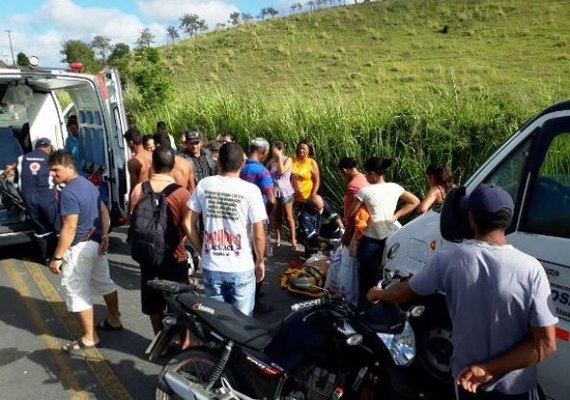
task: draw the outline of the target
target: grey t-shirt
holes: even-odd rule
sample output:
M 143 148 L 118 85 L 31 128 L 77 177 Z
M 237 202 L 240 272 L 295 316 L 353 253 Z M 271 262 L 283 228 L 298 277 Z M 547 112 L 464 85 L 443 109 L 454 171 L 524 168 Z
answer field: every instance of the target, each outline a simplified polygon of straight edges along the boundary
M 453 376 L 457 377 L 462 370 L 472 364 L 487 361 L 504 353 L 526 337 L 530 326 L 540 327 L 554 325 L 558 320 L 554 312 L 549 284 L 544 270 L 538 260 L 508 245 L 496 246 L 473 240 L 438 252 L 423 269 L 410 280 L 409 284 L 413 291 L 420 295 L 426 295 L 441 291 L 446 293 L 446 299 L 453 324 L 452 340 L 454 345 L 454 350 L 451 362 Z M 537 385 L 536 367 L 512 371 L 502 376 L 495 377 L 491 382 L 481 388 L 484 390 L 495 390 L 508 394 L 519 394 L 530 390 Z

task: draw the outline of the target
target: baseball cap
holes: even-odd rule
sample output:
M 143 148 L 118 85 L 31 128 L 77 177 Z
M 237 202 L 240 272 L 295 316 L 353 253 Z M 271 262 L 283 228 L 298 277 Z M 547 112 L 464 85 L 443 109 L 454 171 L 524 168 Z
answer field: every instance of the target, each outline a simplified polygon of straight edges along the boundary
M 198 142 L 201 140 L 200 133 L 200 132 L 196 130 L 191 130 L 193 131 L 186 131 L 185 134 L 185 138 L 187 143 L 194 142 Z
M 487 184 L 479 184 L 470 195 L 466 196 L 461 200 L 460 204 L 462 208 L 475 214 L 479 214 L 484 213 L 493 214 L 503 209 L 507 209 L 512 213 L 514 209 L 514 203 L 509 193 L 502 188 L 498 186 Z
M 222 145 L 223 144 L 217 141 L 213 140 L 214 141 L 211 141 L 207 147 L 209 149 L 213 151 L 218 151 L 221 149 Z
M 48 147 L 52 145 L 52 143 L 50 139 L 46 138 L 38 138 L 35 144 L 35 148 L 44 147 Z

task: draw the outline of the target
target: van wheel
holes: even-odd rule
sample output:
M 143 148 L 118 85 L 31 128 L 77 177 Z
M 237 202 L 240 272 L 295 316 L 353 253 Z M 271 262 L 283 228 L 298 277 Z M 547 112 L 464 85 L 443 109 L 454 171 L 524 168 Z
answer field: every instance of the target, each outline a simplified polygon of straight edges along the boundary
M 441 316 L 433 315 L 427 316 L 423 325 L 420 329 L 418 345 L 418 359 L 424 368 L 431 377 L 437 380 L 447 382 L 453 382 L 451 371 L 450 360 L 453 352 L 452 335 L 452 328 L 449 319 Z

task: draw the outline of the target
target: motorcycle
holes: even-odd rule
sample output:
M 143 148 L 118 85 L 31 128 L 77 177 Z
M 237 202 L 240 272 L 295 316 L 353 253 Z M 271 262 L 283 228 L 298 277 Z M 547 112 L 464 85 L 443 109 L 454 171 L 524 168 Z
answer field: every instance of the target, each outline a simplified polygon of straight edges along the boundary
M 175 356 L 161 371 L 156 392 L 156 399 L 222 399 L 226 400 L 279 399 L 287 400 L 320 399 L 353 399 L 368 398 L 412 399 L 427 398 L 414 386 L 405 370 L 413 364 L 416 356 L 415 335 L 408 319 L 420 316 L 423 311 L 421 307 L 416 307 L 407 312 L 386 303 L 377 303 L 362 313 L 342 298 L 329 296 L 328 292 L 321 298 L 299 302 L 291 305 L 291 313 L 280 322 L 268 324 L 245 315 L 230 305 L 198 295 L 187 285 L 165 281 L 150 281 L 149 285 L 162 292 L 171 311 L 164 318 L 164 328 L 148 349 L 148 354 L 158 354 L 162 346 L 180 330 L 188 328 L 202 343 Z

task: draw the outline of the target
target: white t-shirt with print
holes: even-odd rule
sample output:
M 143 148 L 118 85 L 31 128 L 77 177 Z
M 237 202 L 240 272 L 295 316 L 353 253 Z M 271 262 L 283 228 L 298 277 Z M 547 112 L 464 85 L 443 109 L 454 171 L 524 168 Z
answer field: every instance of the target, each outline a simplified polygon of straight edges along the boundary
M 210 271 L 229 272 L 246 272 L 254 269 L 251 236 L 251 224 L 266 220 L 267 216 L 261 193 L 257 186 L 238 178 L 225 177 L 217 175 L 215 176 L 207 177 L 199 181 L 189 201 L 188 206 L 191 210 L 202 214 L 204 225 L 203 245 L 201 251 L 203 268 Z
M 376 239 L 383 239 L 387 237 L 396 229 L 391 220 L 396 210 L 397 204 L 400 197 L 406 190 L 396 183 L 391 182 L 387 183 L 378 183 L 362 187 L 355 197 L 365 204 L 370 215 L 370 221 L 364 235 Z

